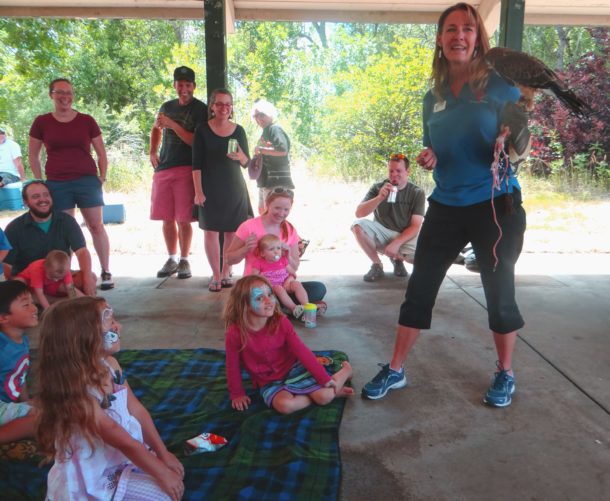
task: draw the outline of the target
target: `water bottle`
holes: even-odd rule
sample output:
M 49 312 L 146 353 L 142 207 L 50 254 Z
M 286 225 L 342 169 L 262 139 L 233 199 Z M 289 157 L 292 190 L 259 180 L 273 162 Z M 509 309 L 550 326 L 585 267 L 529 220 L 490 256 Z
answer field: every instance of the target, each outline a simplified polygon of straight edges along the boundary
M 304 320 L 305 327 L 310 328 L 315 328 L 317 324 L 316 323 L 316 318 L 317 308 L 316 304 L 308 303 L 304 305 L 303 321 Z

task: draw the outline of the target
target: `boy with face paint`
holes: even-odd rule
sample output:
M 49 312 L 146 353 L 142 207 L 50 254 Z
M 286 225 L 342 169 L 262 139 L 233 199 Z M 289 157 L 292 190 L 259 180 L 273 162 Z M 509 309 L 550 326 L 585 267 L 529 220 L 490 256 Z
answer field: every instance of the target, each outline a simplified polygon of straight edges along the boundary
M 331 375 L 298 336 L 289 320 L 281 313 L 270 283 L 262 276 L 249 275 L 236 282 L 225 307 L 224 318 L 227 330 L 225 342 L 228 386 L 233 409 L 241 411 L 247 409 L 251 401 L 244 389 L 241 374 L 241 366 L 246 369 L 264 401 L 268 406 L 283 414 L 288 414 L 312 405 L 326 405 L 335 398 L 353 395 L 353 389 L 344 385 L 353 376 L 350 362 L 344 362 L 341 369 Z
M 272 286 L 273 291 L 283 306 L 291 312 L 294 318 L 300 319 L 303 314 L 303 305 L 309 302 L 308 296 L 306 291 L 300 282 L 296 280 L 296 271 L 290 264 L 288 258 L 288 247 L 275 235 L 271 234 L 267 234 L 258 241 L 257 248 L 256 257 L 252 264 L 251 274 L 256 275 L 261 275 L 268 279 Z M 289 293 L 293 293 L 300 304 L 296 304 L 291 298 Z

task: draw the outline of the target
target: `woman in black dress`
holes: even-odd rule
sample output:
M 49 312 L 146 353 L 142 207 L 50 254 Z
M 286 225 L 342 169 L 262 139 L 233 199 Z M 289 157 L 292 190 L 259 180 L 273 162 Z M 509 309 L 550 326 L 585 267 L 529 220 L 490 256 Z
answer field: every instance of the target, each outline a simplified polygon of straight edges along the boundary
M 204 248 L 213 273 L 209 286 L 210 291 L 219 292 L 222 287 L 231 287 L 230 266 L 224 258 L 222 270 L 220 264 L 220 255 L 219 232 L 224 234 L 224 250 L 229 247 L 239 225 L 252 215 L 252 211 L 246 185 L 241 170 L 247 166 L 249 159 L 248 145 L 244 129 L 239 125 L 231 121 L 233 113 L 232 95 L 227 89 L 216 89 L 211 94 L 209 104 L 209 120 L 196 129 L 192 144 L 193 156 L 193 175 L 195 194 L 195 203 L 199 208 L 199 227 L 204 230 Z M 230 139 L 237 140 L 237 151 L 229 152 Z

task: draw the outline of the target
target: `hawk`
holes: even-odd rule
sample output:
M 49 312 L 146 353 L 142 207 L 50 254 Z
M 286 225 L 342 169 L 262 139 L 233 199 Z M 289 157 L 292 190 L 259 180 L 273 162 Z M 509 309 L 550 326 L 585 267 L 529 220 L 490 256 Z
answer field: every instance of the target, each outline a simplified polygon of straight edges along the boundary
M 584 117 L 591 110 L 590 106 L 580 99 L 559 77 L 556 73 L 545 65 L 541 60 L 522 52 L 507 48 L 497 47 L 489 50 L 484 57 L 485 62 L 497 73 L 512 85 L 516 86 L 520 89 L 525 105 L 526 110 L 530 111 L 533 107 L 533 96 L 538 89 L 546 93 L 555 95 L 563 105 L 580 117 Z

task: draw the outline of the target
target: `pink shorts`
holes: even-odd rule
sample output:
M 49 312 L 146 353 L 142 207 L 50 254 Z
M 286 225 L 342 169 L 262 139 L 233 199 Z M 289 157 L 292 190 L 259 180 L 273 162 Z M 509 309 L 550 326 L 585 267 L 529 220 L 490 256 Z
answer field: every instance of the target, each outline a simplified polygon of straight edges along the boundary
M 150 219 L 155 220 L 185 222 L 192 222 L 196 220 L 193 217 L 194 193 L 192 170 L 191 166 L 180 166 L 155 172 L 153 176 L 153 182 L 151 198 L 151 206 Z

